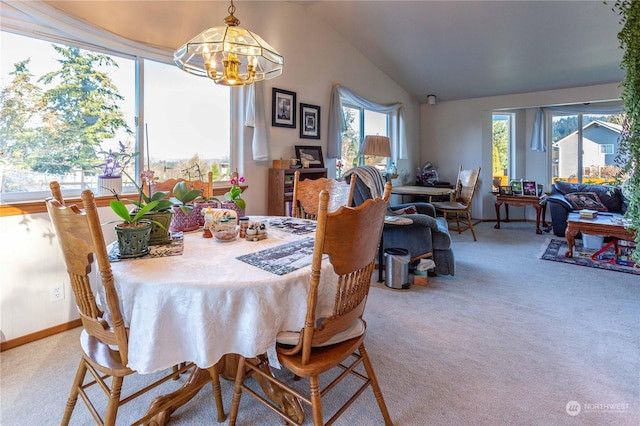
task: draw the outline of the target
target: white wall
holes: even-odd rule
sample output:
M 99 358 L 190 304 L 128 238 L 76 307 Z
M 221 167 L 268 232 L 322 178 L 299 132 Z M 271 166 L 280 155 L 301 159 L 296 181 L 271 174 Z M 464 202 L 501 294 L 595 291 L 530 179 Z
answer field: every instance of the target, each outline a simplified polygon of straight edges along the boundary
M 620 91 L 617 84 L 602 85 L 463 100 L 447 102 L 439 102 L 435 105 L 421 104 L 420 124 L 421 164 L 430 161 L 438 168 L 441 180 L 455 182 L 459 165 L 468 168 L 482 167 L 480 185 L 474 197 L 472 216 L 479 219 L 495 220 L 495 198 L 491 193 L 492 165 L 491 147 L 492 143 L 492 112 L 496 110 L 519 110 L 516 114 L 516 178 L 524 178 L 545 184 L 545 190 L 549 189 L 548 153 L 529 150 L 531 134 L 536 106 L 556 105 L 619 99 Z M 521 219 L 525 210 L 528 219 L 534 219 L 534 209 L 510 208 L 510 218 Z
M 375 102 L 382 103 L 403 102 L 406 110 L 407 136 L 410 146 L 409 159 L 419 159 L 419 105 L 391 79 L 372 65 L 369 61 L 326 25 L 308 15 L 305 8 L 288 2 L 262 4 L 257 2 L 237 12 L 243 27 L 252 29 L 275 47 L 285 58 L 285 73 L 276 79 L 265 82 L 263 89 L 269 134 L 269 146 L 272 159 L 294 157 L 294 144 L 320 145 L 326 155 L 327 119 L 332 83 L 338 83 Z M 0 298 L 0 340 L 5 341 L 70 321 L 77 318 L 59 248 L 46 213 L 0 218 L 0 236 L 4 243 L 0 252 L 2 260 Z M 271 127 L 271 87 L 297 92 L 297 101 L 321 106 L 321 140 L 299 139 L 299 129 Z M 267 202 L 267 175 L 271 162 L 257 163 L 250 159 L 250 142 L 245 140 L 243 157 L 245 161 L 242 171 L 250 188 L 245 193 L 248 214 L 266 214 Z M 64 301 L 50 302 L 49 291 L 53 283 L 66 282 Z M 416 166 L 407 160 L 398 162 L 399 172 L 408 176 Z M 211 25 L 211 16 L 202 17 L 202 23 L 194 23 L 193 35 Z M 103 223 L 114 218 L 109 208 L 100 208 L 100 213 Z M 112 240 L 112 231 L 105 227 L 106 238 Z M 221 14 L 213 25 L 218 25 L 226 14 Z M 325 164 L 333 164 L 325 158 Z

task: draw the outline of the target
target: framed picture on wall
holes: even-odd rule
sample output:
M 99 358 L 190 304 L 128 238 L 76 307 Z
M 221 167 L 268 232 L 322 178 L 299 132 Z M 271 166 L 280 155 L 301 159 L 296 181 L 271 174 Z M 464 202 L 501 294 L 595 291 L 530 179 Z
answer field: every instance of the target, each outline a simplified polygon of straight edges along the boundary
M 272 126 L 278 127 L 296 128 L 296 93 L 276 88 L 272 88 Z
M 320 107 L 318 106 L 308 104 L 300 103 L 300 138 L 315 139 L 320 139 Z

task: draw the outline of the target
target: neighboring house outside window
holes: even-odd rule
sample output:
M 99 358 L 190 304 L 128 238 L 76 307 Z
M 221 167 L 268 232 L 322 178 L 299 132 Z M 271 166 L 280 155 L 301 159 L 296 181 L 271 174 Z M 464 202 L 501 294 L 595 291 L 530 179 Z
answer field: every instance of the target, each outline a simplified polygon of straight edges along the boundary
M 599 184 L 615 181 L 620 168 L 616 163 L 616 156 L 618 152 L 618 142 L 622 128 L 620 124 L 604 121 L 611 116 L 600 115 L 585 115 L 554 117 L 554 139 L 552 155 L 552 179 L 568 181 L 578 183 L 595 183 Z M 579 122 L 583 123 L 582 129 L 575 129 Z M 558 140 L 554 140 L 563 134 L 563 128 L 566 135 Z

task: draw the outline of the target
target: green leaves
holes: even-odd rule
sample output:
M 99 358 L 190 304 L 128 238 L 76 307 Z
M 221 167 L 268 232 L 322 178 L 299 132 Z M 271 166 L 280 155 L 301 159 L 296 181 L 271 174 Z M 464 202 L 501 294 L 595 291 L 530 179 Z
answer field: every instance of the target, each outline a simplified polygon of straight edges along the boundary
M 176 205 L 179 205 L 181 209 L 184 213 L 189 213 L 192 209 L 192 205 L 187 205 L 202 196 L 202 191 L 194 189 L 190 191 L 184 181 L 180 181 L 174 186 L 173 191 L 173 197 L 169 198 L 171 202 Z
M 110 202 L 110 206 L 115 213 L 126 223 L 135 223 L 143 218 L 144 214 L 154 209 L 154 207 L 158 204 L 157 200 L 152 202 L 139 209 L 133 218 L 131 216 L 129 211 L 123 201 L 117 200 L 113 200 Z

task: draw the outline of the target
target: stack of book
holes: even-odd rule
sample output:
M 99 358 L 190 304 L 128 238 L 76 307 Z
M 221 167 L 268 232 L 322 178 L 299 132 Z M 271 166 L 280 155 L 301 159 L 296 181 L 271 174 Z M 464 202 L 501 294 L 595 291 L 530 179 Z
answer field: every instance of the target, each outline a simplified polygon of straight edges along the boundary
M 579 211 L 580 217 L 583 219 L 594 219 L 597 217 L 598 211 L 589 209 L 583 209 Z

